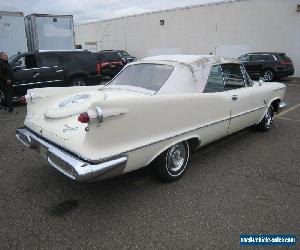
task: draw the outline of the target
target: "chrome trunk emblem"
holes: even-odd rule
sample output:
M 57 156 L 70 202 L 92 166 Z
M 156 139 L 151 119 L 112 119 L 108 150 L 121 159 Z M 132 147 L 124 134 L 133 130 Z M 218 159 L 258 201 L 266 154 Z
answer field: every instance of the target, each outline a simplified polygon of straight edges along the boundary
M 63 132 L 70 131 L 77 131 L 78 129 L 78 127 L 74 127 L 74 128 L 69 126 L 66 124 L 64 125 L 65 129 L 64 127 Z

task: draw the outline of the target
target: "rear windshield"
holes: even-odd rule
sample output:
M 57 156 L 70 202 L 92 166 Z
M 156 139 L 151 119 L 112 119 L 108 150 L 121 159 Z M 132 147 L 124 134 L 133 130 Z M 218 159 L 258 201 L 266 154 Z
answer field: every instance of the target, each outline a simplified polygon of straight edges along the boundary
M 290 58 L 283 53 L 282 54 L 278 54 L 277 57 L 278 60 L 286 61 L 290 61 Z
M 125 57 L 130 55 L 125 51 L 119 51 L 119 52 L 121 56 L 125 56 Z
M 103 62 L 112 61 L 116 61 L 120 60 L 120 55 L 119 57 L 118 53 L 114 52 L 107 52 L 103 53 L 100 53 L 98 57 L 98 60 Z
M 155 91 L 157 92 L 169 78 L 173 70 L 173 66 L 168 65 L 160 64 L 140 63 L 142 64 L 137 64 L 131 65 L 127 67 L 115 78 L 111 81 L 109 85 L 123 85 L 137 87 Z

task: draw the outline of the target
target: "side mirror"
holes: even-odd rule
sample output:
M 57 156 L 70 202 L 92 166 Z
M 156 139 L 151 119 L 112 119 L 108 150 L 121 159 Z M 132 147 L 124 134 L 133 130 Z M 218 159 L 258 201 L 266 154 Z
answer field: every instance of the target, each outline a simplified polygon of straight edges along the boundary
M 259 86 L 261 86 L 265 81 L 266 80 L 262 77 L 260 77 L 259 80 Z

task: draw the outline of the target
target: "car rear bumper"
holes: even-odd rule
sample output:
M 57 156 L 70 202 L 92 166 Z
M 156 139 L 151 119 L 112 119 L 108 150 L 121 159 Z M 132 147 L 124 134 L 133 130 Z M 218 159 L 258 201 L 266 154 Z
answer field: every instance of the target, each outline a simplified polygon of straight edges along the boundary
M 279 77 L 285 77 L 294 75 L 294 69 L 290 69 L 286 70 L 280 70 L 276 71 L 276 76 Z
M 19 128 L 16 132 L 16 136 L 19 141 L 23 143 L 26 147 L 37 150 L 41 155 L 45 157 L 50 164 L 52 166 L 60 172 L 71 179 L 78 181 L 93 181 L 110 177 L 118 175 L 123 173 L 125 167 L 127 162 L 127 156 L 121 156 L 103 161 L 99 163 L 91 163 L 71 154 L 36 135 L 26 128 Z

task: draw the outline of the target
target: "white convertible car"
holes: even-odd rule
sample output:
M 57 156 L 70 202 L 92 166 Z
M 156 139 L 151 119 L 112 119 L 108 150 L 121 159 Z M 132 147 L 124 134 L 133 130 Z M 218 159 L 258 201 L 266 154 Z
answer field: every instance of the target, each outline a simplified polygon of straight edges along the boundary
M 182 55 L 168 55 L 147 58 L 127 65 L 117 76 L 104 86 L 57 88 L 46 88 L 29 90 L 26 96 L 27 108 L 27 116 L 24 123 L 24 127 L 17 130 L 16 136 L 26 146 L 36 150 L 47 159 L 52 166 L 69 178 L 80 181 L 93 181 L 110 177 L 135 170 L 153 163 L 160 178 L 166 181 L 176 180 L 185 172 L 191 151 L 247 127 L 254 125 L 264 131 L 271 129 L 274 113 L 286 106 L 283 100 L 287 87 L 283 84 L 274 82 L 270 83 L 254 82 L 250 79 L 242 65 L 237 61 L 214 56 Z

